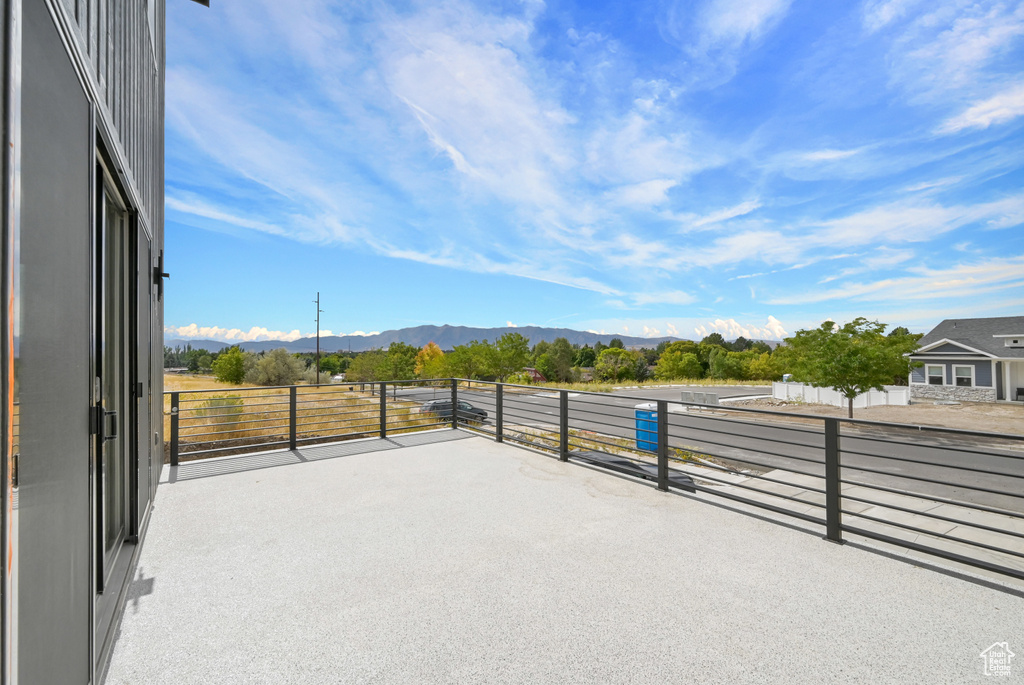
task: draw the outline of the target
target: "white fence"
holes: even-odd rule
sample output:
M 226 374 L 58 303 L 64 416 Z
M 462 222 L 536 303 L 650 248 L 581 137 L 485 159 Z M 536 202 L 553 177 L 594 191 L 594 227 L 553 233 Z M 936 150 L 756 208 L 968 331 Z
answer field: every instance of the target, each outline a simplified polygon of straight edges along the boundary
M 800 383 L 793 383 L 773 382 L 773 390 L 772 395 L 774 399 L 791 400 L 797 400 L 810 403 L 827 404 L 844 408 L 848 406 L 848 401 L 842 394 L 830 388 L 818 388 Z M 872 390 L 854 397 L 853 408 L 865 408 L 873 406 L 892 405 L 908 405 L 910 400 L 909 387 L 903 386 L 885 386 L 885 390 L 881 391 Z

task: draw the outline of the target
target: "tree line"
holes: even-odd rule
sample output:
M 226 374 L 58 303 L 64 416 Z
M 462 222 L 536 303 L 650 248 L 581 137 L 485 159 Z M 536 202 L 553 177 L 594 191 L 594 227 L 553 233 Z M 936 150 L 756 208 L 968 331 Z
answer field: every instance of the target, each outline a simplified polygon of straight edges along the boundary
M 653 348 L 626 349 L 620 339 L 614 337 L 609 344 L 575 345 L 562 337 L 530 345 L 529 339 L 512 331 L 492 342 L 475 340 L 447 351 L 432 342 L 420 348 L 396 341 L 387 348 L 357 353 L 342 352 L 321 356 L 321 377 L 317 379 L 313 353 L 290 353 L 282 348 L 264 353 L 246 352 L 234 347 L 214 353 L 200 349 L 165 348 L 165 366 L 214 373 L 220 381 L 258 385 L 289 385 L 301 380 L 312 383 L 327 382 L 332 374 L 346 373 L 346 380 L 360 382 L 454 377 L 529 384 L 534 378 L 525 370 L 534 369 L 548 381 L 565 382 L 596 381 L 699 380 L 778 381 L 788 372 L 797 380 L 835 387 L 848 395 L 849 388 L 887 384 L 906 384 L 910 365 L 905 355 L 915 349 L 920 336 L 898 326 L 886 335 L 886 325 L 860 318 L 841 327 L 829 321 L 817 329 L 801 330 L 774 349 L 766 343 L 739 338 L 731 343 L 715 332 L 698 341 L 664 342 Z M 869 379 L 864 369 L 877 370 Z M 845 358 L 841 364 L 833 358 Z

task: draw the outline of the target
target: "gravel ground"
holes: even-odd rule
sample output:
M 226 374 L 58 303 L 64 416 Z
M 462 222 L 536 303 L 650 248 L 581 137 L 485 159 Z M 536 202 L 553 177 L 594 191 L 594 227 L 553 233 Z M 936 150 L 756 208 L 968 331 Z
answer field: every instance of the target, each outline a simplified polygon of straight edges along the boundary
M 854 418 L 877 421 L 946 427 L 999 433 L 1024 434 L 1024 405 L 998 403 L 963 403 L 959 405 L 938 405 L 928 402 L 901 406 L 881 406 L 854 410 Z M 761 408 L 776 411 L 825 416 L 848 417 L 848 409 L 827 405 L 767 399 L 731 402 L 730 406 Z

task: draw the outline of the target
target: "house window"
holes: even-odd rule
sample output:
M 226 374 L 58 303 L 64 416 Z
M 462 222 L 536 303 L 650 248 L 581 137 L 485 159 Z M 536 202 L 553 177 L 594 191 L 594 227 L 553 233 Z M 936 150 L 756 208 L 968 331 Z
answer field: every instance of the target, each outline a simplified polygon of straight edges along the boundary
M 963 387 L 972 387 L 974 384 L 974 366 L 954 366 L 954 375 L 955 385 Z
M 926 367 L 927 382 L 931 385 L 944 385 L 944 366 L 938 365 L 930 365 Z

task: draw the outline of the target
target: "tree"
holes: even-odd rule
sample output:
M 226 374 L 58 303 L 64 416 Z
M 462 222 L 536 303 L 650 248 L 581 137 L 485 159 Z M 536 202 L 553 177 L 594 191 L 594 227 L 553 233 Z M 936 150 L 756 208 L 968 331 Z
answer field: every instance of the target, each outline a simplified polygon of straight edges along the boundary
M 420 349 L 415 358 L 414 373 L 421 378 L 442 378 L 443 370 L 445 366 L 444 353 L 437 344 L 431 341 L 427 343 L 424 347 Z
M 826 321 L 817 329 L 799 331 L 786 341 L 793 354 L 793 372 L 796 380 L 808 382 L 817 387 L 831 387 L 848 399 L 849 417 L 853 418 L 853 401 L 856 396 L 871 389 L 880 390 L 896 376 L 908 376 L 912 364 L 905 355 L 915 350 L 918 342 L 911 336 L 901 335 L 888 338 L 884 336 L 885 324 L 859 317 L 839 328 L 833 321 Z
M 634 373 L 639 355 L 634 352 L 620 348 L 609 347 L 601 352 L 597 360 L 595 370 L 596 375 L 604 380 L 619 381 L 632 378 Z
M 609 343 L 609 348 L 624 349 L 624 342 L 619 338 L 617 337 L 612 339 Z
M 724 348 L 728 347 L 728 344 L 720 333 L 716 332 L 712 332 L 701 340 L 701 344 L 716 345 Z
M 495 343 L 495 362 L 493 370 L 499 381 L 503 382 L 511 375 L 519 372 L 527 365 L 530 356 L 529 339 L 516 332 L 508 332 L 499 337 Z
M 494 348 L 487 341 L 481 342 L 475 340 L 465 345 L 456 346 L 450 354 L 446 355 L 449 370 L 455 378 L 476 379 L 486 375 L 491 375 L 494 363 Z
M 650 368 L 647 360 L 644 354 L 642 352 L 637 354 L 637 358 L 634 364 L 633 375 L 634 380 L 641 382 L 648 380 L 651 376 Z
M 545 373 L 545 376 L 552 380 L 562 381 L 563 382 L 571 380 L 572 376 L 572 368 L 575 355 L 575 351 L 567 339 L 563 337 L 559 337 L 554 340 L 548 353 L 554 378 Z
M 419 349 L 415 347 L 402 342 L 392 342 L 376 371 L 377 380 L 387 381 L 392 380 L 408 380 L 415 377 L 415 363 Z
M 378 372 L 385 362 L 387 353 L 379 349 L 359 353 L 352 361 L 346 373 L 346 380 L 355 381 L 367 381 L 386 380 L 378 377 Z
M 543 340 L 536 344 L 533 348 L 532 353 L 532 358 L 535 364 L 537 359 L 542 355 L 549 352 L 551 343 Z
M 304 370 L 304 365 L 301 360 L 297 358 L 283 348 L 278 348 L 267 353 L 257 360 L 252 370 L 251 377 L 247 373 L 246 380 L 256 385 L 273 386 L 293 385 L 300 377 Z
M 740 336 L 732 342 L 731 347 L 732 351 L 741 352 L 748 350 L 754 343 L 742 336 Z
M 690 379 L 698 379 L 702 377 L 703 371 L 700 361 L 695 353 L 681 351 L 677 349 L 666 349 L 659 359 L 655 369 L 655 376 L 662 380 L 669 380 L 685 378 Z
M 597 356 L 595 350 L 588 345 L 585 345 L 577 350 L 574 358 L 573 365 L 577 367 L 592 367 L 595 365 Z
M 243 382 L 245 375 L 245 358 L 244 354 L 239 347 L 235 346 L 225 352 L 221 353 L 218 357 L 212 364 L 212 368 L 217 380 L 227 383 L 240 384 Z

